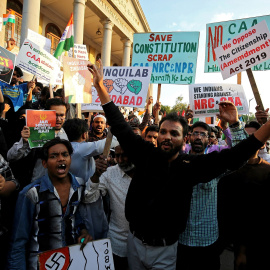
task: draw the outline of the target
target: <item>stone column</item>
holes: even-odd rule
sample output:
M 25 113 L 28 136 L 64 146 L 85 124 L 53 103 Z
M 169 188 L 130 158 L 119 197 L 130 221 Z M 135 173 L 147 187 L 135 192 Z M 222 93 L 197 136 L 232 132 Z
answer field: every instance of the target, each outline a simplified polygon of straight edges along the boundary
M 85 8 L 85 4 L 87 0 L 74 0 L 73 4 L 74 22 L 74 43 L 79 44 L 83 44 L 84 26 Z
M 5 27 L 3 24 L 2 31 L 0 33 L 0 46 L 4 47 L 5 48 L 6 48 L 5 33 Z M 1 14 L 0 16 L 3 17 L 3 13 L 4 14 L 8 13 L 6 12 L 7 4 L 7 0 L 1 0 L 0 3 L 0 14 Z
M 120 40 L 123 42 L 123 51 L 122 66 L 130 66 L 130 60 L 131 44 L 131 40 L 127 38 L 124 38 Z
M 114 24 L 108 19 L 105 20 L 100 22 L 103 24 L 103 39 L 101 57 L 102 61 L 104 66 L 110 66 L 111 62 L 111 52 L 112 34 L 112 28 Z
M 21 46 L 23 43 L 25 38 L 27 37 L 28 29 L 30 29 L 36 32 L 37 34 L 39 31 L 40 11 L 40 4 L 41 0 L 24 0 L 23 3 L 22 21 L 21 34 Z

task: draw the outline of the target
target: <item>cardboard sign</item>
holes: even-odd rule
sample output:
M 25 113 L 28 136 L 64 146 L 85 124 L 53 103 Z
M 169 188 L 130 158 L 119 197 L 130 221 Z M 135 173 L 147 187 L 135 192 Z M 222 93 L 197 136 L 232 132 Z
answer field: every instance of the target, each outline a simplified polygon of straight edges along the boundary
M 88 70 L 87 66 L 90 62 L 89 61 L 81 60 L 64 56 L 63 57 L 64 82 L 66 102 L 71 103 L 91 103 L 92 101 L 91 78 L 91 74 Z
M 15 60 L 16 56 L 14 54 L 0 46 L 0 80 L 4 82 L 9 84 L 11 80 L 13 73 L 13 72 L 15 65 Z
M 103 83 L 107 90 L 110 96 L 114 103 L 118 106 L 140 107 L 144 107 L 148 90 L 151 74 L 151 67 L 114 67 L 104 67 L 103 72 L 104 77 Z M 92 93 L 92 103 L 100 105 L 100 100 L 97 94 L 96 89 Z
M 74 44 L 74 57 L 78 59 L 87 60 L 89 60 L 88 54 L 87 50 L 86 45 L 78 44 Z M 72 48 L 68 51 L 68 55 L 69 57 L 73 57 L 73 48 Z
M 54 83 L 56 77 L 60 70 L 60 62 L 56 58 L 46 51 L 40 46 L 27 39 L 25 39 L 16 59 L 16 65 L 28 72 L 35 75 L 49 83 Z
M 111 244 L 109 239 L 102 239 L 96 241 L 88 242 L 82 251 L 80 249 L 80 244 L 49 251 L 39 254 L 39 269 L 42 270 L 68 270 L 77 270 L 81 269 L 88 270 L 98 270 L 102 269 L 111 270 L 115 270 L 114 266 L 112 253 Z
M 28 140 L 30 148 L 34 148 L 41 147 L 48 141 L 54 138 L 55 138 L 56 111 L 44 110 L 26 110 L 26 124 L 30 129 L 30 137 Z
M 135 33 L 134 36 L 133 46 L 132 65 L 135 66 L 153 66 L 152 70 L 151 83 L 162 84 L 191 84 L 195 82 L 196 68 L 197 58 L 199 43 L 199 32 L 173 32 L 169 33 Z
M 234 75 L 263 62 L 270 59 L 270 33 L 264 20 L 258 24 L 237 36 L 226 43 L 216 48 L 215 51 L 220 68 L 224 80 Z
M 215 115 L 219 113 L 219 103 L 227 100 L 233 102 L 237 109 L 240 114 L 248 114 L 249 112 L 248 103 L 242 85 L 234 84 L 194 84 L 189 86 L 189 97 L 190 107 L 194 113 L 194 117 L 203 116 L 211 116 Z
M 216 72 L 220 72 L 220 68 L 218 64 L 216 55 L 214 49 L 224 44 L 230 40 L 234 38 L 241 33 L 248 30 L 248 29 L 265 20 L 270 30 L 270 15 L 267 16 L 263 16 L 247 18 L 236 20 L 227 21 L 208 24 L 206 26 L 206 36 L 205 59 L 205 67 L 204 72 L 209 73 Z M 270 70 L 270 59 L 260 64 L 256 64 L 252 68 L 252 70 L 257 71 Z
M 86 103 L 81 105 L 81 110 L 84 112 L 103 112 L 103 109 L 101 105 L 100 104 Z
M 27 39 L 30 40 L 41 47 L 41 48 L 49 53 L 50 53 L 51 49 L 51 40 L 35 32 L 30 29 L 28 29 Z

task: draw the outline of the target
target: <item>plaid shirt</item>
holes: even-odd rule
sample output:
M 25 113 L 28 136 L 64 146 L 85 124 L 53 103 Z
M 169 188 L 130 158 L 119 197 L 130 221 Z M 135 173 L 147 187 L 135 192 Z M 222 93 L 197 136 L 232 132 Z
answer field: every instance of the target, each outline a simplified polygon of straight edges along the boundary
M 3 158 L 1 154 L 0 155 L 0 174 L 4 177 L 6 181 L 13 181 L 18 189 L 19 185 L 16 179 L 15 179 L 13 174 L 9 166 L 9 163 Z
M 194 246 L 201 247 L 208 246 L 212 244 L 218 239 L 219 235 L 218 223 L 217 216 L 217 188 L 219 180 L 227 173 L 225 173 L 207 183 L 200 183 L 193 187 L 193 191 L 191 200 L 190 209 L 189 215 L 186 227 L 184 232 L 180 234 L 179 243 L 188 246 Z M 244 127 L 241 122 L 238 128 L 231 128 L 232 142 L 232 146 L 234 146 L 242 140 L 247 138 L 248 136 L 244 129 Z

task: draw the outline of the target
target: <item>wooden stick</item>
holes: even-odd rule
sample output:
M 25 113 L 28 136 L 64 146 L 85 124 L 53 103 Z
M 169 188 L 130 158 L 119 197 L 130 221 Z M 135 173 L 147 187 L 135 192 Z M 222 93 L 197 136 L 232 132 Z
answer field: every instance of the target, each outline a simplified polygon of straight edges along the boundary
M 113 135 L 112 134 L 110 130 L 110 126 L 108 129 L 108 131 L 105 144 L 103 152 L 104 157 L 107 158 L 110 152 L 111 144 Z
M 251 68 L 250 68 L 246 70 L 248 76 L 252 89 L 257 105 L 261 106 L 259 107 L 261 108 L 259 109 L 264 111 L 264 107 L 261 99 L 260 94 L 257 87 L 254 76 L 253 75 Z
M 241 85 L 241 72 L 237 74 L 237 84 Z
M 81 109 L 81 103 L 77 103 L 76 106 L 76 111 L 77 117 L 81 119 L 82 118 Z
M 161 92 L 161 84 L 158 84 L 157 100 L 157 103 L 159 103 Z M 157 110 L 155 117 L 155 124 L 158 124 L 159 122 L 159 110 Z
M 11 23 L 12 28 L 11 31 L 11 38 L 13 38 L 14 40 L 15 30 L 15 23 Z
M 53 85 L 49 84 L 50 98 L 54 98 L 52 87 L 52 86 Z

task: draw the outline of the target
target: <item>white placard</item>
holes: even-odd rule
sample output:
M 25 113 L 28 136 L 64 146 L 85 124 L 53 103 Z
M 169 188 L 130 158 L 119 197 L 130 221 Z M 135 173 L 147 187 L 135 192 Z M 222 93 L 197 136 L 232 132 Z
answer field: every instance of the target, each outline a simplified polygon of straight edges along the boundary
M 33 42 L 38 45 L 43 49 L 49 53 L 50 53 L 51 47 L 51 40 L 35 32 L 30 29 L 28 29 L 27 39 L 31 40 Z
M 42 270 L 54 269 L 69 270 L 77 270 L 81 269 L 90 270 L 95 270 L 104 269 L 115 270 L 114 266 L 112 253 L 111 244 L 109 239 L 102 239 L 96 241 L 88 242 L 82 251 L 80 249 L 81 244 L 75 245 L 45 252 L 38 255 L 39 257 L 39 269 Z
M 222 76 L 224 80 L 232 76 L 267 60 L 270 59 L 270 34 L 266 23 L 267 22 L 263 21 L 261 22 L 238 35 L 226 43 L 216 48 L 215 51 L 219 65 L 221 70 Z
M 42 48 L 42 47 L 27 39 L 25 39 L 16 59 L 16 65 L 28 72 L 39 77 L 49 83 L 55 83 L 56 77 L 60 71 L 60 62 L 53 56 Z
M 86 45 L 80 44 L 74 44 L 74 58 L 80 59 L 83 60 L 89 60 L 88 54 L 87 50 Z M 73 57 L 73 48 L 71 48 L 68 52 L 68 56 L 71 57 Z
M 249 112 L 248 104 L 244 90 L 242 85 L 234 84 L 194 84 L 189 86 L 189 97 L 190 107 L 194 113 L 194 117 L 205 116 L 213 116 L 219 113 L 219 103 L 227 100 L 233 102 L 236 107 L 237 107 L 239 114 L 248 114 Z

